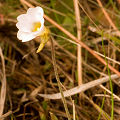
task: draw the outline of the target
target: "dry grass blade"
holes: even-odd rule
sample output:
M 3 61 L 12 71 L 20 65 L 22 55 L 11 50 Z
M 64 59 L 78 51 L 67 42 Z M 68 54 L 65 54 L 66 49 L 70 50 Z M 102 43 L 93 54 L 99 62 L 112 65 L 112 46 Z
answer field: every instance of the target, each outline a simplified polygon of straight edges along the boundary
M 101 116 L 102 115 L 104 120 L 110 120 L 110 116 L 103 110 L 96 104 L 92 101 L 94 100 L 92 100 L 87 96 L 84 94 L 84 96 L 94 107 L 100 114 L 101 112 Z
M 2 51 L 1 47 L 0 50 L 0 55 L 1 59 L 2 63 L 1 61 L 2 65 L 2 71 L 1 75 L 2 73 L 1 80 L 2 86 L 1 87 L 0 100 L 0 116 L 2 116 L 4 109 L 5 100 L 6 96 L 6 80 L 5 67 L 4 57 Z
M 117 0 L 119 4 L 120 4 L 120 0 Z
M 72 101 L 73 105 L 73 120 L 75 120 L 75 105 L 74 100 Z
M 39 3 L 40 2 L 38 2 L 34 0 L 30 0 L 30 2 L 37 5 L 43 7 L 41 8 L 45 8 L 45 9 L 55 13 L 60 15 L 66 17 L 66 14 L 63 13 L 51 8 Z
M 110 90 L 109 90 L 105 87 L 102 85 L 100 85 L 100 87 L 110 94 L 112 94 Z M 120 98 L 116 95 L 113 93 L 114 98 L 116 98 L 119 102 L 120 100 Z
M 12 114 L 12 111 L 10 111 L 0 116 L 0 120 L 2 120 L 2 119 L 7 117 L 8 116 Z
M 64 96 L 65 97 L 66 97 L 77 94 L 78 93 L 82 92 L 96 86 L 106 82 L 109 81 L 109 76 L 105 77 L 104 77 L 93 81 L 88 83 L 84 84 L 81 85 L 73 88 L 69 90 L 63 92 Z M 59 93 L 55 93 L 57 94 L 50 94 L 52 95 L 46 94 L 39 94 L 39 96 L 50 99 L 61 99 L 61 94 Z M 111 80 L 119 78 L 118 75 L 114 74 L 116 75 L 111 75 Z
M 115 25 L 112 21 L 108 14 L 104 9 L 102 4 L 100 0 L 97 0 L 97 1 L 103 12 L 106 18 L 110 24 L 113 28 L 114 30 L 118 31 L 117 27 Z M 120 35 L 120 32 L 119 33 Z
M 106 57 L 107 60 L 108 58 L 108 60 L 113 62 L 119 65 L 120 65 L 120 62 L 115 60 L 105 56 L 104 55 L 96 51 L 95 52 L 95 53 L 105 58 Z
M 72 13 L 73 13 L 73 9 L 70 8 L 66 3 L 61 0 L 58 0 L 60 3 Z
M 77 31 L 77 37 L 80 42 L 82 37 L 81 26 L 80 13 L 80 12 L 78 4 L 78 0 L 73 0 L 74 4 L 75 12 L 76 19 Z M 77 67 L 78 71 L 78 85 L 81 85 L 82 83 L 82 49 L 80 45 L 78 45 L 77 52 L 77 63 L 78 69 Z

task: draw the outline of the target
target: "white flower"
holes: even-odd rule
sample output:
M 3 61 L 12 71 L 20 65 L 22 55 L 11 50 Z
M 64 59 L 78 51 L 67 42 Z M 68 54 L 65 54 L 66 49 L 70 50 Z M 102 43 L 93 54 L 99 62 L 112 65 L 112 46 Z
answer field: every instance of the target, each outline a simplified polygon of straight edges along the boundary
M 34 8 L 30 8 L 28 9 L 26 14 L 23 14 L 17 17 L 18 23 L 16 25 L 19 30 L 18 29 L 17 37 L 20 41 L 21 39 L 23 43 L 24 42 L 29 41 L 38 36 L 41 35 L 44 30 L 44 19 L 43 17 L 44 13 L 42 8 L 41 7 L 38 7 Z

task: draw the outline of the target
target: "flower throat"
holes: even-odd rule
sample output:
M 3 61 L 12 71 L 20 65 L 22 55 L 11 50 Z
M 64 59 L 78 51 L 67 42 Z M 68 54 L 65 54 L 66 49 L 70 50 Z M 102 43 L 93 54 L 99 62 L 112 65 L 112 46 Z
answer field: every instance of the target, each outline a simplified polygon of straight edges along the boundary
M 40 22 L 35 22 L 33 26 L 34 26 L 32 30 L 32 32 L 35 32 L 40 30 L 41 24 Z

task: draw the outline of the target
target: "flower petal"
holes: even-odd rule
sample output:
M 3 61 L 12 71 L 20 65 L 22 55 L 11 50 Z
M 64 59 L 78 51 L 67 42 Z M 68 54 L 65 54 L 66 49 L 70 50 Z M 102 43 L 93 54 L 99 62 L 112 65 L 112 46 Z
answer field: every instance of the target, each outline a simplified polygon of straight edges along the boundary
M 40 7 L 36 7 L 34 8 L 30 8 L 27 10 L 27 14 L 32 14 L 32 15 L 36 14 L 40 14 L 41 17 L 43 17 L 44 12 L 42 8 Z
M 42 8 L 41 7 L 38 7 L 34 8 L 30 8 L 27 10 L 27 14 L 30 16 L 32 16 L 31 21 L 36 21 L 37 22 L 41 20 L 42 18 L 43 20 L 43 15 L 44 13 Z
M 17 19 L 19 21 L 24 21 L 26 17 L 26 14 L 22 14 L 18 16 Z
M 28 32 L 30 32 L 32 28 L 32 24 L 31 17 L 30 16 L 26 14 L 23 14 L 17 17 L 18 23 L 16 24 L 17 28 L 21 31 Z
M 36 36 L 34 34 L 21 31 L 18 31 L 17 36 L 18 39 L 21 40 L 23 41 L 21 42 L 26 42 L 31 40 L 35 38 Z
M 18 22 L 16 25 L 17 28 L 21 31 L 27 32 L 31 32 L 32 26 L 33 25 L 26 22 Z

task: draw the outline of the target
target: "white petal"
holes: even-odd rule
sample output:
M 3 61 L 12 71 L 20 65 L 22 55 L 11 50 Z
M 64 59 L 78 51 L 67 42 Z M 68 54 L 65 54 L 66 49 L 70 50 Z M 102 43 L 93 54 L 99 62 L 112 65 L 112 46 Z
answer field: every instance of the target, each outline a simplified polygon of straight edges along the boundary
M 42 8 L 40 7 L 36 7 L 34 8 L 30 8 L 27 10 L 27 14 L 34 14 L 32 15 L 36 14 L 40 14 L 41 17 L 43 17 L 44 12 Z
M 31 32 L 32 26 L 33 25 L 26 22 L 22 21 L 24 22 L 18 22 L 16 25 L 17 28 L 21 31 L 27 32 Z
M 36 36 L 34 34 L 21 31 L 18 31 L 17 36 L 18 39 L 21 40 L 23 41 L 21 42 L 26 42 L 31 40 L 35 38 Z
M 42 18 L 43 20 L 43 15 L 44 13 L 42 8 L 41 7 L 38 7 L 34 8 L 29 8 L 27 11 L 27 15 L 32 16 L 31 19 L 31 21 L 36 21 L 37 22 L 41 20 Z
M 26 17 L 26 14 L 22 14 L 18 16 L 17 19 L 19 21 L 24 21 Z
M 44 25 L 44 19 L 43 17 L 40 21 L 40 23 Z
M 30 16 L 26 14 L 23 14 L 17 17 L 18 23 L 16 24 L 17 28 L 21 31 L 28 32 L 30 32 L 32 28 L 32 25 L 31 16 Z
M 20 21 L 25 21 L 30 23 L 31 21 L 31 15 L 26 14 L 22 14 L 17 17 L 18 23 L 19 21 L 22 22 Z

